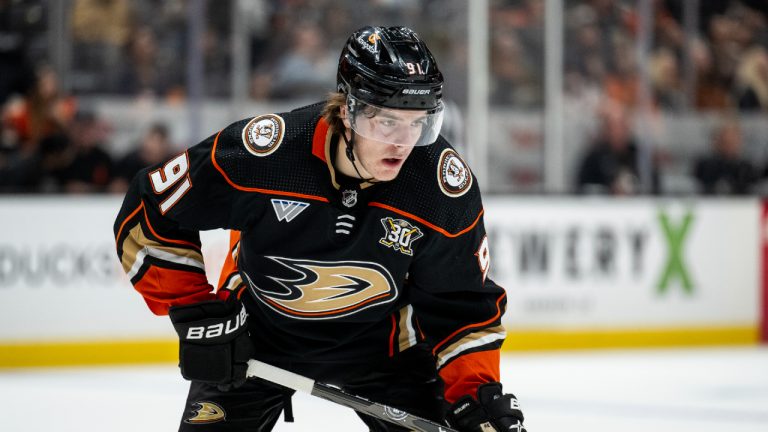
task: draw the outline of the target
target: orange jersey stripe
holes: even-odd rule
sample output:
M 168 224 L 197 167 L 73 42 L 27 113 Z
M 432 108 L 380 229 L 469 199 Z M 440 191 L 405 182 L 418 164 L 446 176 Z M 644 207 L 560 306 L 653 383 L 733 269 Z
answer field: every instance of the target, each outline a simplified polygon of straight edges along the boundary
M 416 220 L 434 230 L 448 237 L 453 238 L 458 237 L 472 230 L 480 220 L 485 210 L 481 210 L 481 211 L 471 225 L 456 233 L 451 233 L 444 229 L 425 220 L 425 219 L 404 211 L 379 202 L 371 202 L 367 205 L 382 208 Z
M 433 349 L 433 354 L 436 354 L 439 349 L 448 342 L 455 336 L 460 333 L 468 329 L 477 327 L 481 327 L 489 324 L 493 322 L 501 316 L 500 302 L 507 296 L 505 292 L 496 300 L 496 314 L 491 318 L 483 322 L 468 325 L 459 329 L 455 331 L 441 342 L 435 345 Z
M 144 206 L 144 212 L 145 220 L 150 231 L 155 237 L 165 242 L 178 244 L 188 246 L 192 248 L 197 251 L 201 251 L 201 247 L 194 243 L 182 240 L 171 239 L 161 236 L 155 231 L 150 222 L 147 212 L 146 206 Z
M 392 329 L 390 334 L 389 347 L 389 357 L 393 357 L 394 355 L 394 341 L 397 325 L 397 321 L 394 314 L 393 314 L 391 315 L 390 315 L 392 323 Z
M 329 126 L 325 119 L 321 118 L 318 123 L 316 127 L 313 135 L 312 150 L 313 155 L 314 155 L 325 162 L 327 162 L 325 154 L 325 144 L 326 138 L 329 128 Z
M 439 374 L 446 384 L 444 396 L 447 402 L 453 403 L 461 397 L 468 394 L 474 396 L 476 395 L 477 389 L 481 384 L 500 381 L 500 371 L 499 367 L 500 359 L 500 354 L 499 350 L 488 350 L 463 355 L 457 358 L 440 370 Z
M 233 248 L 240 240 L 240 232 L 235 230 L 231 230 L 230 232 L 229 251 L 226 255 L 225 260 L 222 266 L 220 277 L 218 283 L 218 289 L 221 289 L 229 276 L 229 275 L 238 271 L 238 267 L 237 263 L 232 255 Z
M 119 240 L 121 236 L 122 232 L 125 227 L 126 223 L 136 215 L 143 207 L 143 202 L 141 202 L 138 207 L 127 216 L 123 221 L 121 225 L 115 238 L 117 240 Z
M 190 304 L 208 300 L 214 300 L 215 298 L 204 274 L 156 267 L 152 266 L 142 278 L 135 285 L 136 290 L 143 296 L 151 311 L 157 315 L 167 315 L 169 307 L 173 306 Z
M 259 188 L 241 186 L 232 181 L 218 163 L 215 158 L 215 154 L 218 143 L 218 141 L 221 131 L 220 131 L 215 138 L 211 153 L 211 160 L 214 166 L 229 185 L 238 190 L 249 192 L 255 192 L 265 194 L 287 196 L 308 199 L 325 202 L 330 202 L 327 198 L 319 196 L 310 195 L 292 192 L 272 190 Z

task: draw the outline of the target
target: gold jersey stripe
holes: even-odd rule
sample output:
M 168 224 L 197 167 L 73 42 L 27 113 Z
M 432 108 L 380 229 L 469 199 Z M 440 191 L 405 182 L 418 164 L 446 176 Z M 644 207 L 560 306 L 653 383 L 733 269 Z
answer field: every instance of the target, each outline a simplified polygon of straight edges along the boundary
M 199 268 L 204 269 L 203 258 L 202 254 L 196 250 L 182 247 L 165 245 L 147 238 L 144 234 L 140 224 L 138 224 L 130 230 L 123 243 L 123 253 L 121 262 L 124 270 L 128 275 L 130 279 L 138 272 L 141 267 L 146 256 L 152 256 L 167 261 Z
M 407 305 L 398 311 L 399 319 L 398 325 L 399 327 L 399 338 L 398 342 L 399 346 L 399 351 L 402 352 L 412 346 L 416 345 L 418 338 L 415 330 L 413 326 L 413 308 L 411 305 Z
M 504 339 L 506 332 L 504 327 L 500 325 L 493 327 L 484 329 L 467 334 L 466 336 L 443 348 L 437 355 L 438 367 L 442 367 L 446 363 L 453 358 L 468 350 L 480 347 Z

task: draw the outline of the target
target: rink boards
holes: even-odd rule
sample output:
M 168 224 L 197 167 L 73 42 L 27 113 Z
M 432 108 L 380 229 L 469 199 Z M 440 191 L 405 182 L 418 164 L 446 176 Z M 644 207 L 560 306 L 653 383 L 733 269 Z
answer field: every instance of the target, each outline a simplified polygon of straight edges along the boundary
M 765 335 L 765 212 L 759 199 L 636 199 L 487 197 L 485 201 L 485 222 L 491 249 L 491 277 L 508 291 L 508 309 L 503 321 L 508 330 L 506 350 L 741 344 L 755 344 Z M 5 197 L 0 200 L 0 367 L 34 365 L 176 361 L 175 336 L 166 318 L 154 316 L 128 282 L 117 262 L 111 227 L 121 200 L 111 197 Z M 210 280 L 215 280 L 227 246 L 226 232 L 203 233 L 204 251 Z

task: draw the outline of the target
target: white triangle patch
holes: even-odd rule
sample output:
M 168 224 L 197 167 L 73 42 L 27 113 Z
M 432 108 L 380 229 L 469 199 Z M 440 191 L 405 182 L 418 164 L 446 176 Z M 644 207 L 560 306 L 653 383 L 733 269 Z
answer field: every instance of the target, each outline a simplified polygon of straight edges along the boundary
M 297 201 L 278 199 L 271 199 L 272 204 L 276 215 L 279 221 L 283 221 L 290 222 L 304 210 L 309 206 L 309 203 Z

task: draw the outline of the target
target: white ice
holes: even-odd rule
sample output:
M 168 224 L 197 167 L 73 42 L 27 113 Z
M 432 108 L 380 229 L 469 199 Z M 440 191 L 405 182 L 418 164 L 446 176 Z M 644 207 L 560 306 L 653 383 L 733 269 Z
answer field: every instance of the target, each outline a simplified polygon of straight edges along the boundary
M 505 355 L 503 359 L 503 382 L 506 390 L 517 394 L 526 416 L 526 426 L 530 432 L 580 431 L 601 432 L 720 432 L 768 432 L 768 346 L 743 348 L 562 352 Z M 176 431 L 188 387 L 173 365 L 147 366 L 9 370 L 0 372 L 0 432 L 128 432 Z M 310 396 L 298 395 L 294 398 L 295 424 L 278 422 L 275 432 L 321 431 L 365 431 L 363 425 L 350 410 Z

